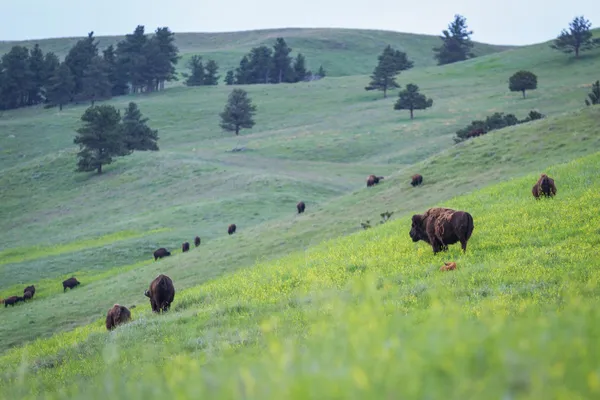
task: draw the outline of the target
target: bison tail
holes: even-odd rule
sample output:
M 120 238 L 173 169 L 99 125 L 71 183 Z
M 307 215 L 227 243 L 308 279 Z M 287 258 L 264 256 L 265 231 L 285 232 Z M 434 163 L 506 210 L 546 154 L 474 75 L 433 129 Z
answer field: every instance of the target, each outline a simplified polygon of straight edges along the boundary
M 474 222 L 472 217 L 471 214 L 467 213 L 467 226 L 466 239 L 469 240 L 471 236 L 474 229 Z

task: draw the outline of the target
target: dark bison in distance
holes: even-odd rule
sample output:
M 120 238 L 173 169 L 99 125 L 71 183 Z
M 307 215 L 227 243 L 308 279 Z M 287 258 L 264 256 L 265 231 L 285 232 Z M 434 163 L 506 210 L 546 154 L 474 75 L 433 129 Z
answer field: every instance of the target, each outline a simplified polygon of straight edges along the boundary
M 171 254 L 169 251 L 164 248 L 160 248 L 156 250 L 155 250 L 153 254 L 155 261 L 160 258 L 167 257 L 165 256 L 170 256 Z
M 36 286 L 32 285 L 27 287 L 24 290 L 24 296 L 22 296 L 26 299 L 32 299 L 35 293 L 35 287 Z
M 184 242 L 182 245 L 182 252 L 186 252 L 189 251 L 190 247 L 190 246 L 189 242 Z
M 109 331 L 114 329 L 118 325 L 128 322 L 131 318 L 131 312 L 127 307 L 116 304 L 108 311 L 106 319 L 106 327 Z
M 65 292 L 67 288 L 73 289 L 75 287 L 79 285 L 80 285 L 80 283 L 76 278 L 72 277 L 62 282 L 63 286 L 63 292 Z
M 175 289 L 172 281 L 167 275 L 159 274 L 151 283 L 149 289 L 144 292 L 144 295 L 150 298 L 150 300 L 152 311 L 157 313 L 161 311 L 167 312 L 174 299 Z
M 535 198 L 539 200 L 540 196 L 551 197 L 555 196 L 557 191 L 554 180 L 547 175 L 546 174 L 542 174 L 532 189 L 532 193 Z
M 236 228 L 236 224 L 231 224 L 230 226 L 229 224 L 228 230 L 228 234 L 231 235 L 236 232 L 237 226 Z
M 384 177 L 383 176 L 379 176 L 371 175 L 367 178 L 367 187 L 370 187 L 375 185 L 379 183 L 379 181 L 384 179 Z
M 414 187 L 422 184 L 423 179 L 422 175 L 418 174 L 416 174 L 411 177 L 411 185 Z
M 199 236 L 196 236 L 194 240 L 194 243 L 197 248 L 201 243 L 201 240 Z
M 305 203 L 302 201 L 300 201 L 297 205 L 298 214 L 300 214 L 304 212 L 305 210 Z
M 423 214 L 417 214 L 412 216 L 412 226 L 409 233 L 414 243 L 422 240 L 430 244 L 435 254 L 441 251 L 447 251 L 449 245 L 460 242 L 464 253 L 466 251 L 467 243 L 471 236 L 474 228 L 473 219 L 471 215 L 467 212 L 454 210 L 446 208 L 431 208 Z
M 20 301 L 23 301 L 24 303 L 24 298 L 19 296 L 12 296 L 5 299 L 4 298 L 5 309 L 9 305 L 13 306 Z

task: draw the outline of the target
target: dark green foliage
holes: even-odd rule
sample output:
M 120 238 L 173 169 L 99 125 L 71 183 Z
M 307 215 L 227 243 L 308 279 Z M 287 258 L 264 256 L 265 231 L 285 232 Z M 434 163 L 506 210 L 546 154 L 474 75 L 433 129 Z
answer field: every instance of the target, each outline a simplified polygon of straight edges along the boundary
M 139 24 L 132 34 L 127 34 L 123 40 L 117 44 L 116 52 L 118 69 L 125 79 L 131 86 L 132 93 L 136 93 L 142 91 L 147 80 L 146 67 L 146 58 L 144 54 L 144 50 L 148 40 L 145 34 L 145 27 Z
M 276 39 L 276 42 L 273 47 L 272 63 L 272 67 L 270 81 L 275 83 L 290 82 L 294 82 L 294 72 L 292 69 L 291 64 L 292 60 L 289 54 L 290 54 L 292 50 L 282 37 Z
M 251 99 L 247 96 L 247 92 L 242 89 L 235 89 L 229 94 L 228 101 L 222 113 L 220 113 L 221 120 L 220 127 L 227 131 L 233 131 L 238 136 L 240 129 L 246 128 L 251 129 L 255 124 L 253 117 L 256 111 L 256 106 L 252 104 Z
M 190 73 L 187 77 L 185 84 L 188 86 L 199 86 L 204 84 L 204 66 L 202 62 L 202 57 L 198 55 L 193 55 L 190 59 L 188 63 L 188 67 L 190 68 Z
M 300 52 L 295 59 L 294 61 L 293 74 L 294 77 L 293 82 L 299 82 L 305 80 L 305 79 L 309 74 L 310 73 L 306 71 L 306 61 L 304 56 Z
M 563 52 L 569 54 L 574 52 L 576 57 L 579 57 L 580 52 L 592 49 L 600 44 L 600 39 L 593 39 L 590 29 L 592 24 L 582 16 L 578 17 L 575 17 L 569 25 L 569 30 L 563 29 L 559 35 L 550 46 L 552 48 Z
M 75 82 L 70 69 L 64 61 L 59 66 L 52 77 L 50 79 L 47 93 L 48 101 L 54 105 L 58 105 L 61 111 L 65 104 L 69 103 L 75 89 Z
M 98 45 L 93 35 L 94 33 L 92 30 L 87 37 L 78 41 L 70 50 L 66 56 L 64 61 L 70 69 L 74 79 L 75 84 L 74 93 L 78 94 L 83 92 L 84 83 L 83 82 L 84 72 L 95 57 L 98 56 Z
M 122 71 L 121 67 L 117 63 L 117 58 L 114 46 L 110 44 L 103 52 L 103 58 L 105 62 L 109 81 L 110 81 L 111 85 L 111 94 L 114 96 L 125 95 L 128 91 L 128 86 L 125 74 Z
M 228 70 L 225 77 L 225 81 L 226 85 L 233 85 L 235 82 L 235 78 L 234 71 L 232 70 Z
M 509 90 L 513 92 L 518 91 L 522 92 L 524 99 L 526 90 L 535 90 L 537 87 L 537 76 L 531 72 L 522 70 L 517 72 L 509 78 Z
M 317 73 L 318 76 L 322 77 L 322 78 L 326 76 L 326 72 L 322 65 L 319 68 L 318 72 Z
M 91 100 L 91 105 L 94 106 L 96 100 L 106 99 L 112 97 L 112 85 L 109 78 L 109 68 L 108 66 L 102 57 L 96 56 L 92 60 L 84 72 L 82 80 L 83 85 L 82 94 L 83 98 Z
M 520 123 L 524 123 L 540 119 L 544 118 L 545 116 L 539 112 L 534 110 L 533 110 L 529 112 L 528 116 L 524 119 L 520 121 Z
M 30 53 L 29 60 L 29 85 L 28 103 L 29 105 L 38 104 L 42 102 L 44 98 L 44 87 L 48 79 L 44 55 L 38 44 L 36 44 Z
M 410 118 L 413 119 L 413 110 L 423 110 L 433 106 L 433 100 L 420 93 L 418 86 L 411 83 L 409 83 L 404 90 L 400 91 L 398 100 L 394 105 L 394 110 L 410 110 Z
M 239 66 L 236 70 L 235 75 L 235 84 L 246 84 L 251 83 L 250 71 L 249 66 L 249 59 L 247 55 L 244 55 L 240 61 Z
M 174 33 L 170 31 L 168 27 L 161 27 L 156 29 L 154 36 L 150 39 L 148 48 L 144 53 L 153 55 L 152 60 L 152 69 L 146 73 L 150 90 L 160 90 L 164 89 L 164 81 L 170 81 L 177 80 L 175 72 L 175 66 L 178 62 L 179 58 L 178 54 L 179 50 L 175 44 L 175 40 Z
M 439 47 L 433 48 L 435 58 L 438 62 L 438 65 L 443 65 L 465 60 L 474 57 L 474 55 L 471 51 L 474 45 L 469 37 L 474 33 L 467 30 L 466 18 L 457 14 L 449 25 L 447 30 L 443 30 L 443 36 L 439 36 L 443 44 Z
M 592 92 L 588 94 L 589 100 L 589 102 L 587 98 L 584 103 L 588 106 L 598 104 L 600 104 L 600 81 L 597 80 L 592 86 Z
M 272 54 L 272 50 L 265 46 L 260 46 L 255 48 L 251 49 L 250 53 L 248 69 L 249 69 L 251 81 L 247 83 L 270 83 L 270 76 L 271 72 L 274 68 Z
M 518 120 L 514 114 L 506 114 L 497 112 L 488 117 L 484 120 L 473 120 L 468 126 L 457 131 L 454 139 L 455 143 L 458 143 L 471 138 L 487 134 L 488 132 L 506 127 L 528 122 L 544 118 L 544 115 L 532 109 L 524 120 Z
M 208 61 L 205 68 L 204 81 L 204 85 L 218 85 L 218 82 L 220 77 L 218 74 L 218 70 L 219 68 L 217 63 L 213 60 L 208 60 Z
M 3 108 L 8 109 L 22 107 L 29 104 L 29 97 L 31 86 L 31 73 L 29 67 L 29 52 L 27 48 L 22 46 L 14 46 L 9 53 L 5 54 L 2 58 L 3 79 L 2 86 L 2 98 Z
M 389 45 L 384 48 L 382 54 L 378 58 L 378 64 L 375 68 L 371 77 L 371 81 L 365 90 L 379 90 L 383 91 L 383 97 L 387 98 L 387 91 L 399 87 L 395 79 L 396 77 L 401 71 L 409 69 L 413 67 L 414 63 L 407 58 L 406 53 L 404 53 L 394 49 Z
M 58 57 L 52 52 L 47 52 L 44 58 L 45 77 L 44 82 L 44 86 L 48 85 L 50 78 L 55 74 L 58 69 L 60 65 L 60 61 Z
M 124 142 L 122 155 L 127 155 L 136 150 L 139 151 L 158 151 L 159 149 L 157 144 L 158 136 L 158 131 L 150 128 L 147 124 L 148 118 L 143 118 L 141 112 L 136 103 L 130 102 L 123 116 L 121 127 L 122 137 Z

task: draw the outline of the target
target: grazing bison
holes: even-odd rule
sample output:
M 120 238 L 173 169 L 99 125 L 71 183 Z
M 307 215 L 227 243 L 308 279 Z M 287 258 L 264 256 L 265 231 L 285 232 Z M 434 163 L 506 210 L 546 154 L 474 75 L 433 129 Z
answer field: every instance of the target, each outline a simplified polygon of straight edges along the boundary
M 182 245 L 182 252 L 186 252 L 189 251 L 190 247 L 190 246 L 189 242 L 184 242 Z
M 75 287 L 81 284 L 80 283 L 75 277 L 74 277 L 72 277 L 62 282 L 63 286 L 63 292 L 65 292 L 67 288 L 73 289 Z
M 370 175 L 367 179 L 367 187 L 370 187 L 375 185 L 379 183 L 379 181 L 384 179 L 383 175 L 378 177 L 374 175 Z
M 418 174 L 416 174 L 411 177 L 411 185 L 414 187 L 422 184 L 423 179 L 422 175 Z
M 144 295 L 150 298 L 151 307 L 153 312 L 161 312 L 159 311 L 167 312 L 174 298 L 175 290 L 171 279 L 165 275 L 161 274 L 151 282 L 149 290 L 144 291 Z
M 23 298 L 24 300 L 28 300 L 32 299 L 33 295 L 34 294 L 30 291 L 25 291 L 27 292 L 24 292 Z
M 440 271 L 444 271 L 455 270 L 456 268 L 456 263 L 454 262 L 445 262 L 443 266 L 440 269 Z
M 131 318 L 131 312 L 127 307 L 116 304 L 111 308 L 109 309 L 107 314 L 106 321 L 106 326 L 107 330 L 111 331 L 119 325 L 128 322 Z
M 231 224 L 230 226 L 229 224 L 228 230 L 228 234 L 230 235 L 236 232 L 237 226 L 236 228 L 236 224 Z
M 153 252 L 155 261 L 160 258 L 167 257 L 165 256 L 170 256 L 171 254 L 169 251 L 164 248 L 160 248 Z
M 553 179 L 549 177 L 545 174 L 542 174 L 538 180 L 532 188 L 532 192 L 533 196 L 537 199 L 541 196 L 552 197 L 556 194 L 557 190 Z
M 24 289 L 24 295 L 28 292 L 32 293 L 31 294 L 30 298 L 32 298 L 35 293 L 35 287 L 36 286 L 32 285 L 27 287 Z
M 13 306 L 20 301 L 23 301 L 24 303 L 24 299 L 23 297 L 15 296 L 11 296 L 11 297 L 4 299 L 5 309 L 9 305 Z
M 422 240 L 430 244 L 435 254 L 441 251 L 448 251 L 448 245 L 450 245 L 460 241 L 463 251 L 466 252 L 467 243 L 472 234 L 474 227 L 472 216 L 467 212 L 454 210 L 446 208 L 431 208 L 423 214 L 417 214 L 412 216 L 412 226 L 409 234 L 414 242 Z
M 300 214 L 304 212 L 305 210 L 305 203 L 302 201 L 300 201 L 297 205 L 298 214 Z
M 201 240 L 199 236 L 196 236 L 194 240 L 194 243 L 197 248 L 201 243 Z

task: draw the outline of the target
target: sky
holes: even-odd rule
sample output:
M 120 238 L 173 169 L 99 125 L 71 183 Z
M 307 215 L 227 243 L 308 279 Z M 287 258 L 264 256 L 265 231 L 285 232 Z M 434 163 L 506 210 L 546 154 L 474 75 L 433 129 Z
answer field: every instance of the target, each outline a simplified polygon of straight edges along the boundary
M 91 2 L 84 0 L 0 0 L 0 40 L 20 40 L 72 36 L 84 36 L 92 30 L 96 36 L 119 35 L 132 32 L 137 25 L 145 25 L 147 31 L 153 31 L 160 26 L 168 26 L 173 32 L 219 32 L 290 27 L 327 27 L 392 30 L 402 32 L 439 35 L 457 13 L 466 17 L 469 29 L 473 31 L 472 40 L 494 44 L 522 45 L 542 42 L 555 38 L 575 16 L 583 15 L 592 22 L 592 27 L 600 27 L 600 0 L 504 0 L 500 1 L 484 0 L 307 0 L 286 2 L 278 0 L 104 0 Z

